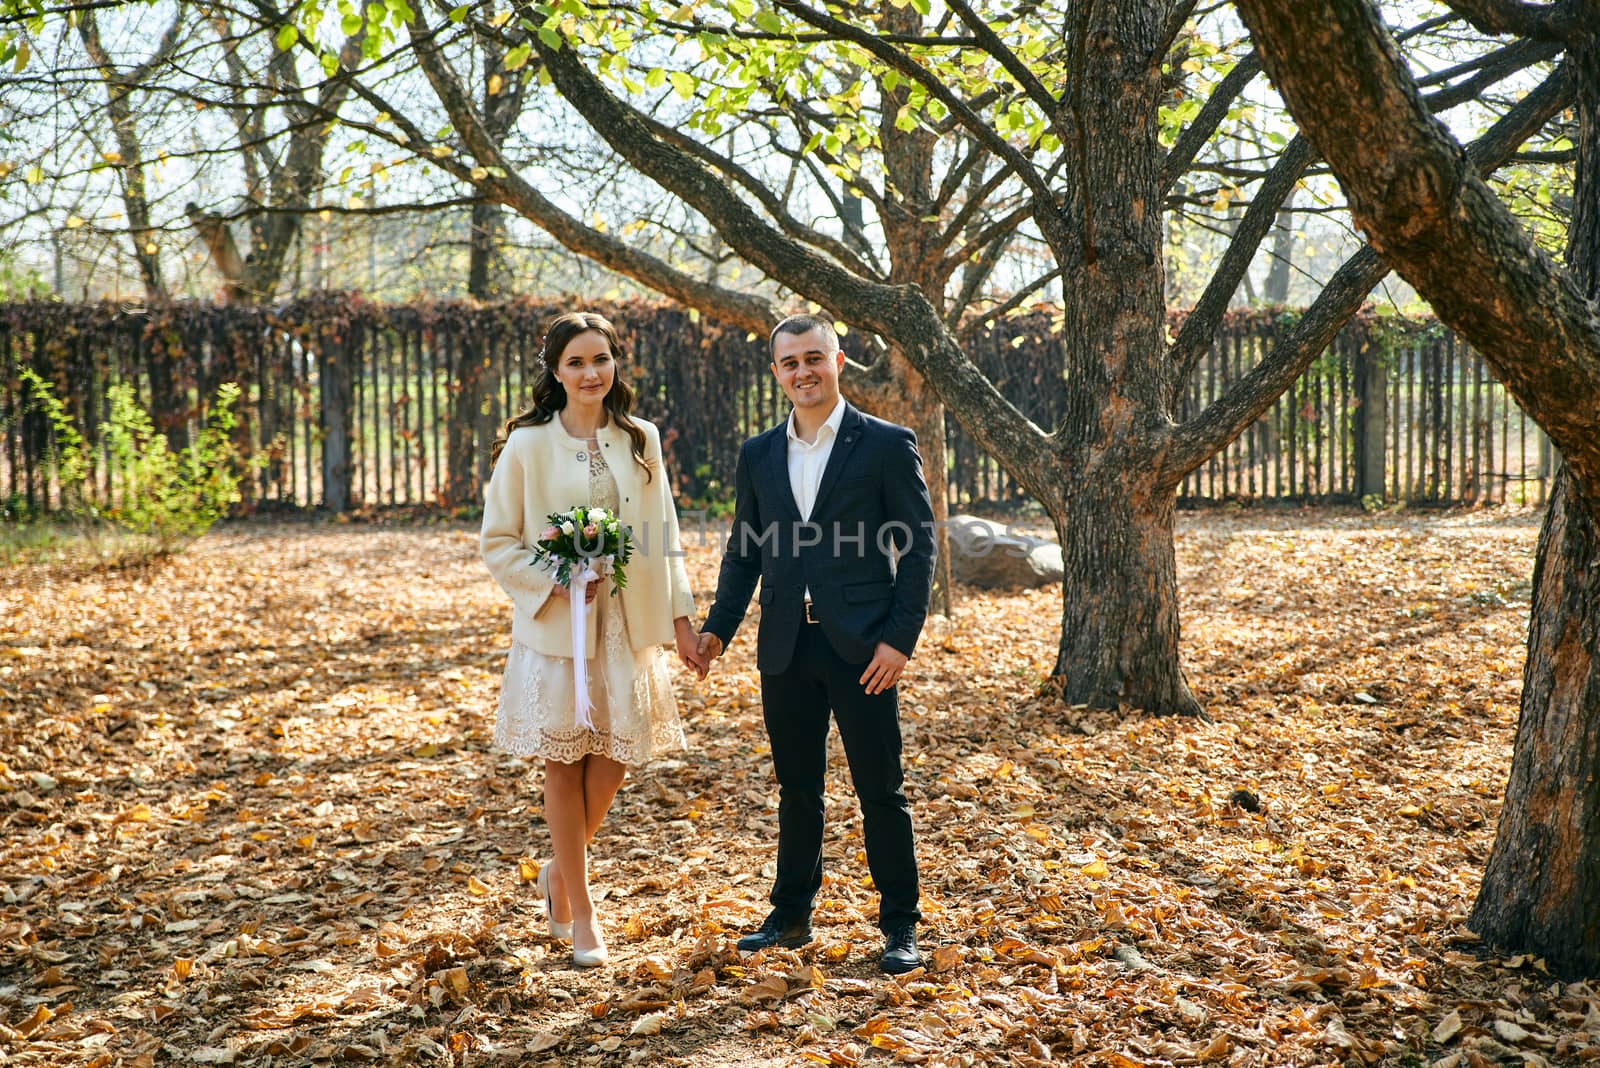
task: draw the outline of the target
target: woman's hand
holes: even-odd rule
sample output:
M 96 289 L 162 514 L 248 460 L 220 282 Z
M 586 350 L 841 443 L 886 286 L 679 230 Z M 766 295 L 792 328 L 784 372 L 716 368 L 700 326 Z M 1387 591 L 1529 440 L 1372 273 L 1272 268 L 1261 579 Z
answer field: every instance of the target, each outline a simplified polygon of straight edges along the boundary
M 587 585 L 585 593 L 585 603 L 592 605 L 598 594 L 601 580 L 596 579 Z M 553 588 L 553 594 L 565 600 L 570 600 L 570 589 L 565 585 L 556 582 Z
M 701 681 L 706 678 L 709 672 L 709 662 L 702 659 L 698 649 L 698 639 L 687 616 L 675 617 L 674 624 L 676 650 L 683 665 L 693 671 Z

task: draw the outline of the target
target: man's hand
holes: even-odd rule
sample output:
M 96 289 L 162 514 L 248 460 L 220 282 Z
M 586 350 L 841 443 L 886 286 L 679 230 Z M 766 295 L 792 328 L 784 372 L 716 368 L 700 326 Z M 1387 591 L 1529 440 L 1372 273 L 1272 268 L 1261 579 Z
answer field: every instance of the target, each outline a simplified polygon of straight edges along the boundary
M 709 673 L 711 662 L 720 656 L 723 651 L 723 644 L 717 635 L 703 631 L 698 635 L 697 653 L 702 662 L 706 665 L 706 672 Z
M 908 660 L 907 656 L 887 643 L 878 642 L 873 658 L 859 681 L 864 686 L 866 694 L 873 695 L 882 692 L 897 684 Z

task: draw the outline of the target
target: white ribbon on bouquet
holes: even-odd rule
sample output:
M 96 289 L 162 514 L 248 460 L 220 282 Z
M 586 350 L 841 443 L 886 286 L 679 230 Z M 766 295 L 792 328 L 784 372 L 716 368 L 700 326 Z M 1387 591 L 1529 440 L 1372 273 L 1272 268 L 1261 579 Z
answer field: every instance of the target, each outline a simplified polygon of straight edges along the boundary
M 575 726 L 593 731 L 595 727 L 590 715 L 593 709 L 588 688 L 586 647 L 587 615 L 586 593 L 589 583 L 600 577 L 586 560 L 582 567 L 573 573 L 569 583 L 569 599 L 572 636 L 575 707 Z
M 609 573 L 609 558 L 602 558 L 599 562 L 601 570 L 596 572 L 593 561 L 585 560 L 581 568 L 574 570 L 569 583 L 569 599 L 572 636 L 575 707 L 575 726 L 589 730 L 596 730 L 590 714 L 594 708 L 589 696 L 586 649 L 587 619 L 587 588 L 589 583 L 600 580 L 603 573 Z

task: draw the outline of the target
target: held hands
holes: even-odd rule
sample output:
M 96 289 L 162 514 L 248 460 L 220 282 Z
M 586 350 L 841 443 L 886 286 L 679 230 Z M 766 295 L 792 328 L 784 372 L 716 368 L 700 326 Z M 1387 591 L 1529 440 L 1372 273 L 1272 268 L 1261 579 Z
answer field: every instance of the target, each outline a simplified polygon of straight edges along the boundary
M 696 647 L 696 655 L 703 668 L 700 673 L 700 678 L 704 679 L 709 673 L 711 662 L 721 655 L 724 647 L 719 637 L 709 632 L 702 632 L 697 636 Z
M 704 680 L 709 672 L 710 658 L 702 654 L 705 635 L 694 635 L 688 617 L 678 617 L 674 620 L 676 649 L 682 664 L 696 673 L 698 679 Z
M 904 670 L 908 657 L 887 643 L 879 642 L 876 647 L 874 655 L 859 681 L 864 687 L 867 694 L 872 695 L 882 692 L 897 684 Z

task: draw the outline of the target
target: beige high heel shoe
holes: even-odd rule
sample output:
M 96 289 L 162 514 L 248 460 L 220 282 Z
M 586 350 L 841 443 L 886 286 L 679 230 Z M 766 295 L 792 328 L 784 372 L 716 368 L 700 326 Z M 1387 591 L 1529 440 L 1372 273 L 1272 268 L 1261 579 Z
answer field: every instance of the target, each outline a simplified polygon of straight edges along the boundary
M 594 968 L 602 966 L 609 962 L 608 948 L 602 945 L 591 949 L 574 949 L 572 955 L 572 962 L 575 967 L 582 968 Z
M 602 944 L 590 949 L 580 949 L 575 946 L 572 953 L 572 962 L 575 967 L 582 969 L 601 967 L 609 962 L 609 953 L 602 936 Z M 599 932 L 599 922 L 596 916 L 595 923 L 595 930 Z
M 549 878 L 550 864 L 541 865 L 536 883 L 541 894 L 546 914 L 550 937 L 559 940 L 571 939 L 573 926 L 571 921 L 563 923 L 554 920 L 553 901 L 549 887 Z

